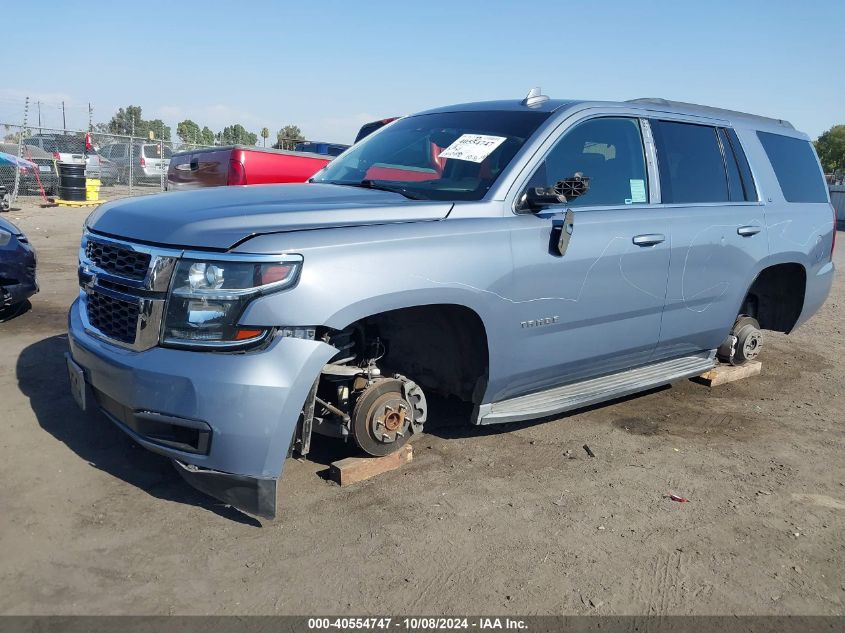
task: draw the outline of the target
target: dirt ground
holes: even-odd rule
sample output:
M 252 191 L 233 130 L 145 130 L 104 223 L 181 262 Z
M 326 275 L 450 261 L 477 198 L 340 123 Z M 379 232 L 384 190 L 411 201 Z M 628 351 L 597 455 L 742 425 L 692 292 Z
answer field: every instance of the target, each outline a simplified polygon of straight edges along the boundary
M 344 489 L 319 476 L 330 461 L 346 454 L 344 447 L 324 440 L 313 461 L 288 461 L 281 485 L 281 518 L 264 526 L 190 489 L 167 461 L 136 446 L 99 414 L 81 414 L 70 396 L 62 353 L 66 350 L 66 310 L 76 294 L 75 267 L 80 229 L 88 210 L 27 206 L 3 215 L 22 227 L 38 250 L 41 288 L 29 312 L 0 326 L 0 613 L 9 614 L 634 614 L 845 614 L 845 426 L 845 341 L 842 316 L 845 280 L 840 273 L 825 308 L 794 335 L 768 335 L 761 376 L 711 390 L 692 381 L 543 423 L 477 428 L 458 424 L 462 411 L 446 402 L 435 407 L 429 432 L 414 439 L 416 457 L 408 467 Z M 845 270 L 845 236 L 840 235 L 837 265 Z M 667 500 L 669 492 L 687 497 L 689 504 Z

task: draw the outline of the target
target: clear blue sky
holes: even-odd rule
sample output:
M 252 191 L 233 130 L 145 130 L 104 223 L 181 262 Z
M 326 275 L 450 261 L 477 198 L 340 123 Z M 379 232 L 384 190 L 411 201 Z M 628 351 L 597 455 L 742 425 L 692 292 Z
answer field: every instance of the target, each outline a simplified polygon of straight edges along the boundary
M 41 0 L 37 2 L 8 2 L 3 8 L 3 70 L 0 74 L 0 122 L 20 121 L 24 95 L 41 101 L 44 125 L 61 125 L 60 101 L 66 101 L 69 128 L 87 125 L 87 102 L 93 103 L 95 122 L 107 120 L 119 105 L 142 105 L 145 118 L 161 118 L 172 126 L 185 117 L 216 130 L 238 121 L 254 132 L 267 125 L 273 135 L 284 123 L 298 124 L 309 138 L 350 143 L 362 122 L 450 103 L 501 98 L 520 98 L 535 84 L 552 97 L 620 100 L 655 95 L 784 118 L 814 137 L 835 123 L 845 123 L 845 78 L 842 73 L 845 15 L 840 1 L 674 2 L 505 1 L 345 2 L 331 0 L 287 2 L 238 1 L 122 2 Z

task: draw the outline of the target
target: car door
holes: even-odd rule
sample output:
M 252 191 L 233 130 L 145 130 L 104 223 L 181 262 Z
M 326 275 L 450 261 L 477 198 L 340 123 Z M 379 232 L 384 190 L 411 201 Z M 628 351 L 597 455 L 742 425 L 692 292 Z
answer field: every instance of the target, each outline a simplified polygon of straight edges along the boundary
M 670 212 L 672 241 L 669 280 L 660 339 L 654 358 L 668 358 L 717 348 L 728 334 L 761 262 L 769 255 L 764 212 L 745 155 L 734 131 L 726 124 L 705 125 L 695 122 L 662 119 L 651 121 L 658 158 L 662 207 Z
M 126 145 L 122 143 L 117 143 L 110 146 L 111 148 L 109 156 L 110 160 L 114 162 L 121 168 L 126 167 L 125 152 Z
M 548 153 L 523 188 L 549 185 L 577 174 L 591 179 L 587 193 L 564 204 L 528 211 L 522 210 L 513 218 L 514 228 L 511 234 L 514 271 L 508 307 L 514 335 L 508 342 L 511 365 L 511 380 L 498 399 L 610 373 L 648 363 L 658 341 L 669 266 L 669 222 L 664 212 L 651 206 L 647 156 L 653 156 L 648 132 L 635 117 L 606 116 L 587 119 L 569 127 Z M 563 254 L 557 244 L 564 231 L 569 237 Z

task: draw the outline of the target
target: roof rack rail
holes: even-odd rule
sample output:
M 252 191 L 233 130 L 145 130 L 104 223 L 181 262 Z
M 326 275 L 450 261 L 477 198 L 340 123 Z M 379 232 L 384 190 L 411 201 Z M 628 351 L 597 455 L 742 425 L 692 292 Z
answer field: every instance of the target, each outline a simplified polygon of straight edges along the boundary
M 664 98 L 638 98 L 625 101 L 626 103 L 667 107 L 699 112 L 706 115 L 725 117 L 740 117 L 785 127 L 791 129 L 795 128 L 789 121 L 756 115 L 748 113 L 685 102 L 668 100 Z

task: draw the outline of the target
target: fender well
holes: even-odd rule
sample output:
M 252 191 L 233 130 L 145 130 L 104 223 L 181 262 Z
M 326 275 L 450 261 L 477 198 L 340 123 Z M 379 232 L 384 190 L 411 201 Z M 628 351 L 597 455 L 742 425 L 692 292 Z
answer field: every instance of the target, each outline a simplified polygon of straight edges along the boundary
M 788 333 L 794 328 L 804 306 L 807 273 L 803 265 L 796 263 L 783 263 L 767 267 L 760 272 L 749 289 L 739 313 L 754 316 L 763 329 Z
M 377 313 L 360 318 L 343 329 L 355 329 L 365 332 L 368 339 L 379 338 L 384 345 L 384 354 L 378 364 L 385 369 L 405 375 L 428 391 L 458 397 L 465 401 L 479 403 L 486 389 L 489 358 L 487 333 L 481 318 L 474 310 L 462 305 L 441 303 L 400 308 Z

